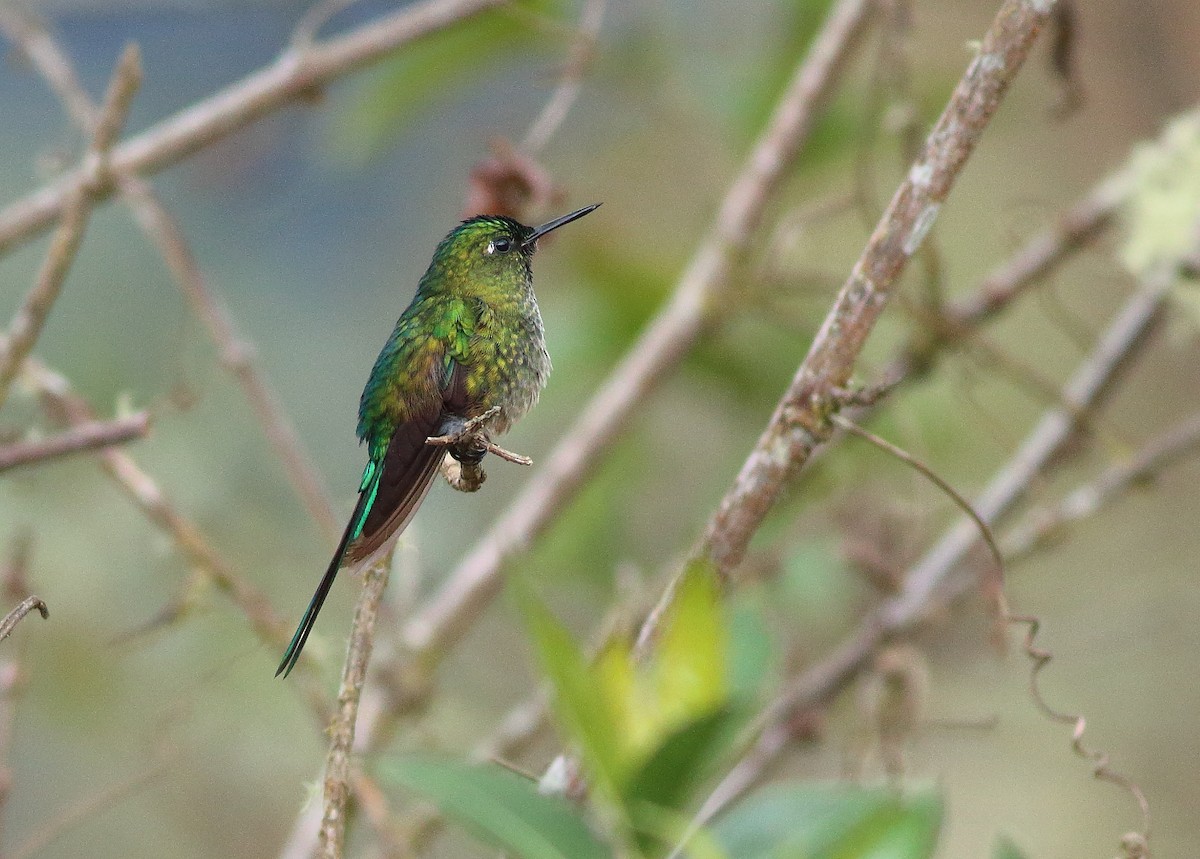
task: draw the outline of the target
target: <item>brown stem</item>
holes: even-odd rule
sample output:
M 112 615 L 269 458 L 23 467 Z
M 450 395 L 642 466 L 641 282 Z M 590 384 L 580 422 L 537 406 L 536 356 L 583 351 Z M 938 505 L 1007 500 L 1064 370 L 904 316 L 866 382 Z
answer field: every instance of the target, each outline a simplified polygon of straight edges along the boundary
M 777 500 L 787 478 L 803 465 L 815 447 L 829 437 L 832 426 L 827 419 L 829 389 L 846 385 L 861 350 L 903 270 L 936 219 L 941 206 L 1023 62 L 1049 11 L 1048 4 L 1006 0 L 939 120 L 928 137 L 923 151 L 893 198 L 815 338 L 807 356 L 757 444 L 706 529 L 695 555 L 711 558 L 720 573 L 726 576 L 740 561 L 751 538 Z
M 49 614 L 48 609 L 44 601 L 35 596 L 29 596 L 7 614 L 0 622 L 0 641 L 6 639 L 12 632 L 20 621 L 32 611 L 36 609 L 43 619 L 48 618 Z
M 755 745 L 707 799 L 697 817 L 706 822 L 760 780 L 769 765 L 786 749 L 786 724 L 800 714 L 825 705 L 851 681 L 884 643 L 919 626 L 942 606 L 974 586 L 976 578 L 963 563 L 979 539 L 979 530 L 972 520 L 963 517 L 905 574 L 902 592 L 868 615 L 854 632 L 825 657 L 790 681 L 782 694 L 765 710 L 758 721 L 762 729 Z M 1130 298 L 1091 352 L 1063 388 L 1060 400 L 1068 405 L 1047 410 L 1011 459 L 997 473 L 972 505 L 979 516 L 992 528 L 1027 493 L 1034 480 L 1060 458 L 1075 437 L 1083 418 L 1100 406 L 1121 370 L 1142 351 L 1165 303 L 1172 279 L 1166 275 L 1148 279 Z
M 391 552 L 364 571 L 362 591 L 355 611 L 341 686 L 339 691 L 336 715 L 330 729 L 331 738 L 324 781 L 324 810 L 320 831 L 318 855 L 322 859 L 340 859 L 343 855 L 348 801 L 351 790 L 352 753 L 354 742 L 359 703 L 374 641 L 376 618 L 387 582 L 391 559 Z
M 101 448 L 120 444 L 143 437 L 149 432 L 150 420 L 148 413 L 142 412 L 132 416 L 109 421 L 90 421 L 49 437 L 32 441 L 24 441 L 0 447 L 0 473 L 22 466 L 39 463 L 76 453 L 91 451 Z

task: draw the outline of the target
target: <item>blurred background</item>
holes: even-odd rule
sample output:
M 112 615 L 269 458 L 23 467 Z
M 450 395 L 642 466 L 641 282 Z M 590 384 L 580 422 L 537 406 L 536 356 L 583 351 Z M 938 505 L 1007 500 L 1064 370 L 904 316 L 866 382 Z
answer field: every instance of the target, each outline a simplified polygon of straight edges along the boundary
M 86 457 L 6 474 L 0 485 L 0 546 L 31 533 L 29 587 L 50 605 L 49 622 L 30 617 L 0 649 L 23 670 L 5 750 L 4 853 L 38 836 L 59 813 L 140 774 L 167 747 L 166 766 L 35 853 L 44 857 L 277 856 L 323 764 L 325 741 L 293 685 L 271 678 L 279 653 L 261 644 L 232 603 L 198 582 L 177 550 Z M 546 2 L 501 12 L 414 45 L 205 149 L 152 180 L 191 242 L 200 266 L 256 355 L 339 507 L 348 516 L 365 457 L 354 436 L 358 397 L 372 363 L 440 239 L 463 215 L 470 171 L 498 140 L 520 141 L 553 90 L 570 53 L 581 4 Z M 738 4 L 704 0 L 609 0 L 578 101 L 539 157 L 559 192 L 531 221 L 599 200 L 605 207 L 542 247 L 535 277 L 555 370 L 539 406 L 505 443 L 539 462 L 671 291 L 828 4 L 806 0 Z M 905 166 L 872 88 L 879 38 L 866 36 L 805 154 L 772 207 L 721 327 L 650 398 L 582 493 L 517 565 L 581 635 L 597 625 L 622 588 L 652 592 L 660 570 L 689 547 L 747 455 Z M 289 622 L 300 615 L 333 547 L 299 502 L 243 397 L 127 207 L 113 202 L 100 208 L 36 352 L 106 416 L 128 406 L 154 410 L 153 436 L 127 448 L 169 498 Z M 1186 460 L 1008 572 L 1013 607 L 1040 615 L 1055 660 L 1043 676 L 1048 699 L 1088 717 L 1089 735 L 1150 797 L 1157 853 L 1178 856 L 1200 840 L 1196 660 L 1200 653 L 1196 461 Z M 944 209 L 935 230 L 948 294 L 971 294 L 988 271 L 1200 97 L 1200 6 L 1188 0 L 1098 0 L 1078 6 L 1076 72 L 1085 100 L 1065 118 L 1053 113 L 1061 88 L 1041 42 Z M 976 598 L 916 640 L 931 673 L 925 726 L 908 743 L 907 775 L 943 785 L 949 807 L 940 856 L 979 856 L 1005 831 L 1034 857 L 1114 855 L 1119 835 L 1140 825 L 1129 795 L 1097 781 L 1069 749 L 1069 729 L 1041 718 L 1026 692 L 1027 664 L 1017 651 L 1000 661 L 987 645 L 987 619 Z M 835 644 L 878 595 L 862 563 L 864 543 L 903 569 L 956 517 L 954 506 L 918 475 L 861 442 L 848 440 L 797 483 L 757 538 L 736 610 L 771 637 L 762 695 Z M 872 427 L 923 459 L 969 497 L 1006 460 L 1134 284 L 1117 259 L 1118 229 L 1073 258 L 983 336 L 1021 371 L 968 346 L 893 400 Z M 274 61 L 309 4 L 293 2 L 60 2 L 38 5 L 97 100 L 125 43 L 139 44 L 146 73 L 126 130 L 132 134 Z M 1191 413 L 1200 393 L 1195 323 L 1178 311 L 1128 373 L 1075 459 L 1033 489 L 1048 502 Z M 396 746 L 466 750 L 532 689 L 534 671 L 516 611 L 500 599 L 445 667 L 431 711 L 396 738 Z M 0 203 L 17 201 L 77 161 L 84 141 L 29 63 L 6 41 L 0 82 Z M 911 105 L 923 130 L 934 122 L 998 3 L 922 0 L 913 4 Z M 429 594 L 531 473 L 497 462 L 478 495 L 435 487 L 405 540 Z M 854 746 L 855 701 L 847 694 L 824 715 L 821 740 L 788 759 L 787 772 L 810 779 L 839 778 Z M 333 694 L 357 584 L 339 580 L 310 645 Z M 45 236 L 12 252 L 0 263 L 0 318 L 8 318 L 31 284 L 48 244 Z M 919 323 L 898 304 L 886 312 L 860 367 L 868 381 Z M 321 33 L 336 33 L 389 13 L 397 4 L 363 0 L 335 16 Z M 18 391 L 0 418 L 8 434 L 39 423 L 35 399 Z M 487 855 L 450 834 L 434 855 Z M 525 763 L 537 772 L 556 746 L 550 739 Z M 182 598 L 187 610 L 166 626 L 154 621 Z M 389 598 L 400 614 L 411 597 L 394 586 Z M 858 189 L 869 199 L 857 206 L 834 205 Z

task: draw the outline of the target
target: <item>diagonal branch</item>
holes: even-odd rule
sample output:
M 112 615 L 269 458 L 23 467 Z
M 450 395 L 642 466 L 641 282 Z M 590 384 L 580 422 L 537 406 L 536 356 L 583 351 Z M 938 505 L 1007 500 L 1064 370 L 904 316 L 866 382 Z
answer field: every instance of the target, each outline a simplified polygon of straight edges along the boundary
M 727 575 L 740 561 L 751 538 L 777 500 L 786 481 L 830 435 L 833 427 L 827 418 L 831 392 L 848 384 L 858 355 L 912 254 L 916 252 L 965 164 L 1023 62 L 1050 9 L 1052 3 L 1006 0 L 927 141 L 924 150 L 893 198 L 815 338 L 810 350 L 753 451 L 706 529 L 696 553 L 712 559 L 721 575 Z
M 149 182 L 133 174 L 118 174 L 115 182 L 122 198 L 128 203 L 138 224 L 159 250 L 192 311 L 205 326 L 222 362 L 242 387 L 247 400 L 304 505 L 328 536 L 335 537 L 341 529 L 325 486 L 277 396 L 254 359 L 254 349 L 239 337 L 230 315 L 209 289 L 179 222 L 160 201 Z M 0 6 L 0 28 L 18 45 L 54 91 L 75 123 L 87 131 L 97 125 L 102 114 L 85 91 L 67 54 L 39 20 L 19 8 Z
M 47 438 L 14 443 L 0 447 L 0 473 L 22 466 L 44 462 L 76 453 L 91 451 L 141 438 L 149 432 L 150 417 L 145 411 L 128 417 L 109 421 L 89 421 Z
M 149 521 L 166 534 L 189 563 L 202 573 L 242 611 L 259 639 L 273 648 L 284 646 L 290 633 L 263 593 L 237 573 L 232 566 L 207 540 L 199 528 L 179 511 L 150 475 L 144 472 L 135 460 L 125 452 L 112 448 L 103 448 L 95 454 L 102 469 L 122 490 Z M 64 424 L 76 426 L 94 421 L 95 417 L 88 403 L 73 390 L 66 379 L 32 357 L 25 361 L 23 371 L 31 386 L 38 394 L 48 412 Z M 305 665 L 302 683 L 303 694 L 322 729 L 328 724 L 329 707 L 325 695 L 308 661 L 300 660 Z
M 6 639 L 12 632 L 20 621 L 32 611 L 36 609 L 43 619 L 48 618 L 49 614 L 48 609 L 44 601 L 35 596 L 29 596 L 5 616 L 0 622 L 0 641 Z

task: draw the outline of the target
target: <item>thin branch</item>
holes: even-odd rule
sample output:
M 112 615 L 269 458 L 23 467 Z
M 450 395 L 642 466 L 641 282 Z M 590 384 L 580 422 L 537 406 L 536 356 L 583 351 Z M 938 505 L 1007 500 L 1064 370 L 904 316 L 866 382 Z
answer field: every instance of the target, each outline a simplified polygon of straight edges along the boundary
M 112 149 L 110 167 L 115 175 L 149 175 L 171 166 L 284 106 L 310 96 L 314 90 L 382 59 L 402 45 L 431 34 L 482 11 L 502 4 L 504 0 L 424 0 L 336 37 L 310 45 L 301 51 L 285 51 L 276 62 L 215 94 L 192 105 Z M 46 229 L 63 213 L 75 188 L 89 180 L 78 168 L 0 212 L 0 254 Z M 97 189 L 97 201 L 107 198 L 112 187 Z
M 352 753 L 354 744 L 359 702 L 374 641 L 376 619 L 388 578 L 391 556 L 389 551 L 382 559 L 370 565 L 364 573 L 362 590 L 354 615 L 335 719 L 330 727 L 331 741 L 328 754 L 324 782 L 324 809 L 320 830 L 318 856 L 322 859 L 341 859 L 343 853 L 348 803 L 351 791 Z
M 1024 557 L 1058 539 L 1070 525 L 1092 516 L 1115 499 L 1123 496 L 1132 489 L 1146 484 L 1182 458 L 1200 453 L 1200 414 L 1194 414 L 1172 429 L 1156 437 L 1126 461 L 1115 464 L 1090 481 L 1072 491 L 1056 504 L 1038 508 L 1026 514 L 1021 521 L 1007 532 L 1002 542 L 1003 553 L 1010 561 Z
M 916 470 L 948 496 L 969 518 L 986 544 L 995 562 L 995 573 L 991 584 L 989 596 L 995 603 L 998 615 L 1002 618 L 1008 614 L 1003 594 L 1004 572 L 1004 559 L 990 527 L 966 499 L 951 485 L 924 462 L 891 442 L 863 428 L 841 415 L 834 413 L 829 417 L 837 426 L 869 442 L 885 452 L 901 460 Z
M 147 436 L 150 425 L 149 413 L 141 412 L 129 417 L 106 421 L 90 421 L 49 437 L 35 440 L 18 442 L 0 447 L 0 473 L 22 466 L 39 463 L 73 454 L 121 444 Z
M 92 129 L 92 142 L 78 171 L 81 177 L 64 197 L 62 218 L 35 284 L 14 316 L 0 353 L 0 407 L 6 400 L 10 387 L 24 360 L 31 352 L 60 293 L 83 239 L 95 197 L 103 187 L 105 171 L 113 142 L 127 118 L 132 99 L 141 81 L 140 53 L 133 44 L 124 50 L 113 74 L 106 96 L 104 107 Z
M 575 102 L 581 89 L 584 75 L 590 62 L 603 21 L 608 0 L 586 0 L 567 66 L 551 97 L 531 126 L 521 144 L 521 151 L 534 155 L 542 151 L 559 128 Z
M 910 169 L 842 289 L 789 388 L 760 439 L 704 533 L 696 554 L 710 558 L 724 576 L 739 563 L 750 540 L 779 496 L 788 477 L 802 466 L 815 447 L 829 437 L 832 426 L 827 419 L 830 388 L 845 386 L 855 366 L 856 359 L 911 255 L 916 252 L 1024 59 L 1047 16 L 1051 4 L 1006 0 L 926 143 L 922 156 Z
M 0 622 L 0 641 L 6 639 L 12 632 L 20 621 L 32 611 L 36 609 L 43 619 L 47 619 L 49 615 L 48 608 L 43 600 L 35 596 L 28 596 L 20 604 L 8 613 Z
M 254 359 L 253 347 L 241 340 L 226 309 L 211 292 L 179 223 L 160 201 L 149 182 L 133 174 L 117 174 L 115 180 L 123 199 L 128 203 L 139 226 L 159 250 L 192 311 L 205 326 L 218 351 L 220 361 L 242 387 L 247 400 L 305 507 L 332 540 L 341 530 L 327 490 L 277 396 Z M 100 123 L 102 112 L 94 105 L 82 85 L 67 54 L 39 20 L 30 13 L 15 7 L 0 6 L 0 27 L 22 49 L 58 97 L 75 123 L 87 131 Z
M 504 565 L 548 528 L 600 462 L 650 391 L 673 371 L 707 328 L 717 323 L 733 270 L 743 259 L 768 202 L 807 141 L 818 115 L 865 25 L 872 4 L 867 0 L 838 0 L 738 176 L 733 181 L 713 225 L 684 272 L 668 305 L 659 313 L 548 456 L 541 469 L 456 568 L 442 589 L 404 625 L 400 638 L 421 664 L 430 668 L 463 636 L 502 587 Z
M 825 657 L 792 680 L 758 720 L 762 730 L 755 745 L 709 796 L 697 816 L 703 824 L 760 780 L 770 764 L 786 749 L 786 726 L 796 715 L 826 704 L 865 667 L 876 650 L 889 641 L 916 628 L 947 603 L 972 587 L 976 577 L 963 565 L 980 537 L 974 521 L 963 517 L 905 574 L 902 592 L 865 617 L 857 629 Z M 997 473 L 971 506 L 991 528 L 1028 493 L 1033 481 L 1062 456 L 1076 436 L 1083 417 L 1100 406 L 1119 374 L 1143 349 L 1167 299 L 1172 279 L 1165 275 L 1149 279 L 1132 295 L 1094 348 L 1063 388 L 1061 400 L 1070 406 L 1048 409 L 1010 460 Z

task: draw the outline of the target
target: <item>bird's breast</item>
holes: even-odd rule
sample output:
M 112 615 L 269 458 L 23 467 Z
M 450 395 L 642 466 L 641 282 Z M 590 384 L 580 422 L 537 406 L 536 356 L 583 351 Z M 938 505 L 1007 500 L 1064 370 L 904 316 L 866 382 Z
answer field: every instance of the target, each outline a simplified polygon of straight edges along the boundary
M 497 324 L 481 334 L 477 342 L 479 359 L 474 370 L 480 380 L 478 401 L 484 410 L 499 405 L 501 410 L 491 427 L 498 433 L 503 432 L 535 405 L 550 373 L 551 363 L 546 347 L 541 317 L 535 306 L 532 313 L 523 313 L 507 324 Z

